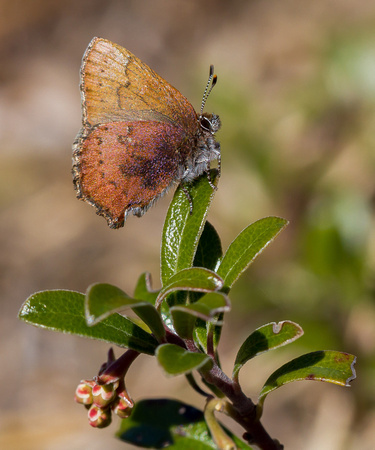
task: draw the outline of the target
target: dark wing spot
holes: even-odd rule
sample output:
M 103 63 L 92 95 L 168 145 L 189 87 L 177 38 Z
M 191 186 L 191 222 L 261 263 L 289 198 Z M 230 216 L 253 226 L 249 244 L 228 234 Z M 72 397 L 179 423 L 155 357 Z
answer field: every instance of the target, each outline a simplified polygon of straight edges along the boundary
M 122 135 L 118 135 L 117 138 L 117 140 L 120 144 L 125 145 L 127 144 L 127 140 L 126 136 Z
M 163 151 L 156 151 L 156 155 L 153 159 L 144 158 L 136 154 L 131 164 L 127 165 L 120 165 L 119 168 L 124 176 L 125 177 L 137 176 L 141 178 L 143 188 L 151 190 L 156 190 L 160 185 L 164 183 L 165 178 L 170 178 L 172 173 L 174 173 L 176 165 L 172 158 Z

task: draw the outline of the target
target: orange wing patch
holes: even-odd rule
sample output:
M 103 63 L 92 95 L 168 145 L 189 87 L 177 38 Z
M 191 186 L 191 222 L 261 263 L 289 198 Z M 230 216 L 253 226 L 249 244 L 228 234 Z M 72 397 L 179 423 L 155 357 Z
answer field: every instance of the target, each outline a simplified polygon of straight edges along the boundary
M 166 123 L 152 122 L 119 122 L 97 126 L 82 142 L 79 158 L 79 165 L 76 169 L 75 181 L 78 195 L 96 207 L 98 214 L 106 218 L 110 227 L 115 228 L 122 226 L 126 217 L 130 213 L 141 216 L 174 182 L 179 181 L 181 175 L 179 171 L 191 144 L 181 128 Z

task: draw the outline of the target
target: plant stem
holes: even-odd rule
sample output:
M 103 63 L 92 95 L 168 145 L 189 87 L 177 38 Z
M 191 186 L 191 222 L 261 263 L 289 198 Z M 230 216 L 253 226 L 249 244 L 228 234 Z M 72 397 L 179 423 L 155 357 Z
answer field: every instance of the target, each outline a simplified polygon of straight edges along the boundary
M 233 404 L 228 404 L 226 411 L 236 422 L 243 426 L 246 431 L 244 438 L 250 442 L 254 443 L 263 450 L 279 450 L 282 448 L 278 442 L 273 440 L 269 435 L 257 417 L 256 412 L 256 407 L 252 400 L 244 394 L 239 384 L 230 379 L 213 360 L 213 366 L 207 370 L 201 369 L 199 372 L 205 381 L 217 387 Z M 186 340 L 185 343 L 189 351 L 199 352 L 192 340 Z
M 244 438 L 254 443 L 263 450 L 280 450 L 280 445 L 272 439 L 256 416 L 256 407 L 252 400 L 245 395 L 238 384 L 233 382 L 215 363 L 209 371 L 199 371 L 205 380 L 219 388 L 232 403 L 228 403 L 226 411 L 234 420 L 244 427 L 246 431 Z
M 243 392 L 239 384 L 231 379 L 226 375 L 212 357 L 213 363 L 211 369 L 200 369 L 199 372 L 205 381 L 219 389 L 231 402 L 231 404 L 227 402 L 227 407 L 225 412 L 229 415 L 247 431 L 243 436 L 249 443 L 253 443 L 263 450 L 279 450 L 283 448 L 277 441 L 273 440 L 264 428 L 260 421 L 257 417 L 256 406 Z M 183 345 L 177 344 L 185 347 L 190 351 L 200 353 L 200 351 L 196 346 L 192 339 L 185 339 Z M 171 340 L 171 336 L 169 336 L 168 342 Z
M 105 376 L 123 378 L 126 374 L 131 365 L 134 361 L 140 354 L 139 352 L 131 349 L 129 349 L 124 353 L 116 360 L 111 363 L 105 370 L 101 376 L 102 379 L 105 379 Z

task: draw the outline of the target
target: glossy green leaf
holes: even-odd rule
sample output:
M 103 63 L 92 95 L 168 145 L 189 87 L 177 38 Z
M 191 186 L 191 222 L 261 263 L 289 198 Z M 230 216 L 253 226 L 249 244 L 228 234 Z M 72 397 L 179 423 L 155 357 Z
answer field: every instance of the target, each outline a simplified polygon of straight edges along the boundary
M 185 314 L 193 315 L 202 319 L 206 321 L 212 320 L 215 316 L 221 312 L 226 312 L 230 310 L 230 300 L 224 293 L 207 293 L 198 301 L 192 304 L 184 305 L 179 305 L 171 308 L 172 314 L 179 311 Z
M 167 375 L 175 376 L 191 372 L 199 369 L 205 365 L 212 362 L 211 358 L 203 353 L 191 352 L 184 349 L 183 348 L 173 344 L 161 344 L 156 351 L 156 355 L 158 362 Z
M 206 221 L 202 234 L 199 241 L 194 260 L 193 265 L 195 267 L 203 267 L 215 271 L 218 265 L 223 254 L 222 251 L 221 241 L 219 236 L 213 225 Z M 203 294 L 198 292 L 191 292 L 189 295 L 189 299 L 191 303 L 193 303 L 201 298 Z
M 180 271 L 192 266 L 199 240 L 202 233 L 209 207 L 213 198 L 215 191 L 209 183 L 208 176 L 205 173 L 190 185 L 185 186 L 188 191 L 193 203 L 193 211 L 190 215 L 190 205 L 186 195 L 181 186 L 177 189 L 168 211 L 163 231 L 161 251 L 161 278 L 163 287 L 169 283 L 169 279 Z M 217 171 L 211 170 L 211 178 L 214 184 L 217 185 Z
M 180 337 L 192 339 L 195 323 L 197 318 L 200 318 L 205 321 L 215 320 L 216 325 L 222 325 L 222 323 L 218 324 L 217 320 L 215 316 L 222 312 L 230 311 L 230 302 L 228 297 L 222 293 L 209 293 L 204 295 L 197 302 L 186 305 L 179 305 L 171 308 L 174 327 Z
M 158 344 L 156 340 L 149 334 L 129 320 L 117 314 L 115 314 L 94 326 L 88 326 L 86 322 L 85 313 L 85 295 L 74 291 L 62 290 L 50 290 L 36 293 L 28 298 L 22 307 L 19 313 L 19 318 L 24 321 L 33 325 L 47 329 L 105 341 L 122 347 L 129 348 L 144 353 L 153 354 Z
M 250 225 L 241 232 L 230 245 L 222 259 L 216 272 L 223 278 L 225 287 L 228 291 L 239 277 L 253 261 L 267 246 L 286 226 L 288 222 L 284 219 L 276 217 L 267 217 L 257 221 Z
M 192 267 L 194 268 L 184 269 L 177 273 L 168 280 L 168 284 L 164 286 L 160 292 L 155 305 L 158 308 L 164 299 L 171 293 L 175 291 L 186 291 L 207 292 L 218 291 L 223 285 L 223 280 L 213 271 L 203 268 Z
M 147 325 L 159 341 L 163 341 L 165 334 L 165 329 L 160 315 L 153 305 L 143 300 L 138 300 L 130 297 L 123 291 L 117 287 L 106 283 L 95 283 L 89 287 L 86 293 L 85 302 L 86 321 L 89 326 L 94 325 L 102 321 L 107 317 L 117 312 L 123 311 L 127 309 L 132 309 Z
M 260 354 L 277 348 L 290 343 L 294 341 L 303 335 L 303 329 L 297 324 L 290 321 L 283 321 L 278 323 L 272 322 L 257 329 L 244 341 L 237 354 L 232 375 L 234 379 L 238 379 L 238 372 L 245 363 L 254 357 Z
M 324 381 L 343 386 L 349 386 L 351 381 L 356 378 L 355 368 L 354 367 L 356 360 L 355 356 L 347 353 L 335 351 L 318 351 L 306 354 L 294 359 L 281 367 L 270 376 L 264 385 L 259 396 L 259 404 L 262 405 L 267 395 L 272 391 L 284 385 L 293 381 L 309 380 Z
M 185 403 L 176 400 L 166 399 L 148 399 L 137 402 L 130 417 L 121 421 L 121 426 L 116 436 L 124 442 L 144 448 L 167 448 L 171 450 L 211 450 L 217 448 L 213 441 L 201 411 Z M 224 428 L 227 433 L 235 443 L 238 450 L 252 450 L 250 447 L 228 430 Z
M 193 265 L 196 267 L 204 267 L 211 270 L 215 271 L 219 261 L 223 254 L 222 250 L 221 241 L 219 236 L 216 230 L 210 222 L 206 221 L 202 234 L 200 238 L 194 259 Z
M 196 321 L 197 317 L 193 315 L 183 312 L 179 310 L 171 310 L 171 314 L 173 326 L 174 329 L 179 336 L 184 339 L 192 339 Z
M 86 318 L 88 325 L 93 325 L 103 320 L 103 319 L 116 312 L 122 311 L 128 308 L 132 308 L 135 306 L 141 306 L 145 305 L 155 309 L 151 304 L 143 300 L 138 300 L 128 296 L 126 293 L 119 288 L 113 285 L 105 283 L 96 283 L 89 286 L 86 292 L 85 308 Z
M 150 303 L 155 304 L 155 302 L 159 292 L 158 290 L 152 290 L 151 277 L 150 273 L 146 272 L 139 277 L 134 292 L 134 298 L 141 300 L 144 300 Z

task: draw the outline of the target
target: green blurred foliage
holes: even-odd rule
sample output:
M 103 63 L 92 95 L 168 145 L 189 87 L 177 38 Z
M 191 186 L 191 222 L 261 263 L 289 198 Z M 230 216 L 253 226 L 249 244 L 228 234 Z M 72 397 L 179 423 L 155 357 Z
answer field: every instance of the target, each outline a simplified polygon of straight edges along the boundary
M 375 34 L 355 29 L 326 35 L 314 62 L 316 67 L 311 78 L 289 84 L 275 100 L 272 106 L 258 95 L 257 99 L 249 99 L 249 93 L 225 80 L 230 94 L 224 89 L 211 97 L 217 111 L 225 111 L 225 135 L 221 141 L 224 161 L 229 147 L 231 158 L 251 167 L 264 196 L 276 212 L 292 222 L 279 239 L 284 242 L 272 257 L 262 256 L 240 281 L 231 296 L 233 306 L 231 314 L 236 315 L 240 330 L 246 322 L 242 318 L 247 312 L 247 324 L 252 310 L 256 326 L 266 321 L 288 319 L 298 322 L 306 333 L 296 344 L 308 350 L 329 348 L 351 352 L 358 355 L 361 373 L 358 385 L 358 405 L 370 402 L 368 394 L 374 395 L 375 342 L 366 338 L 374 335 L 375 323 L 371 322 L 374 318 L 375 266 L 374 256 L 375 136 Z

